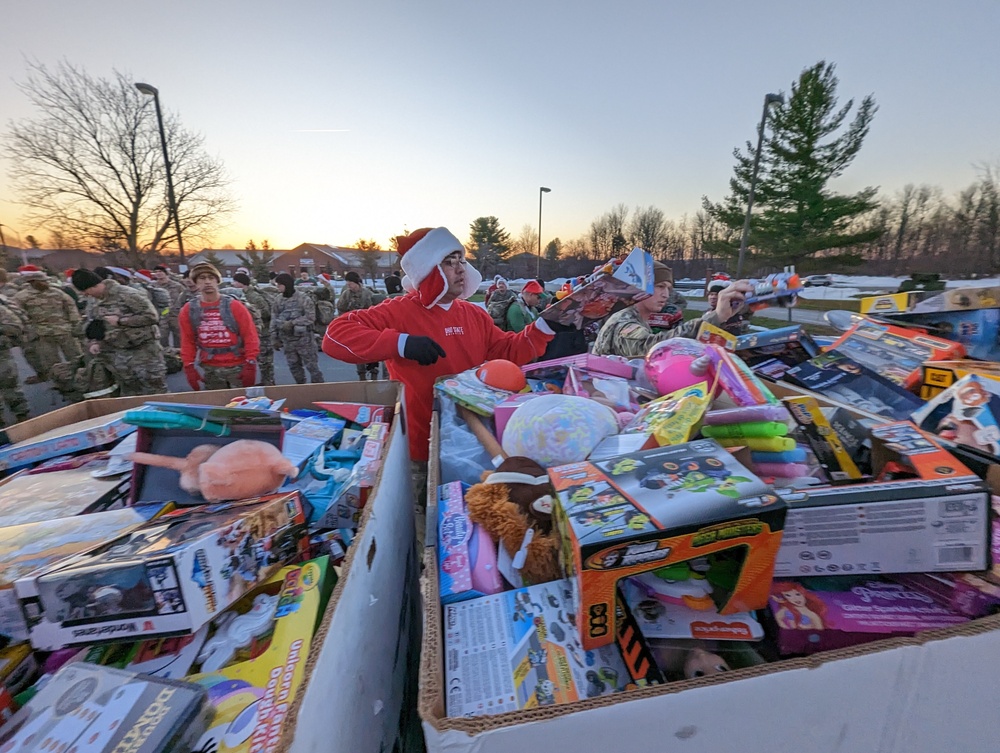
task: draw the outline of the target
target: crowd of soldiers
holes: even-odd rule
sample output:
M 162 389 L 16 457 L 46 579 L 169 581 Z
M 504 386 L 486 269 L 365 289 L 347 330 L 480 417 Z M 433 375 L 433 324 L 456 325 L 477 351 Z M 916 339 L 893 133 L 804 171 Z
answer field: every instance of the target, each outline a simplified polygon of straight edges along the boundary
M 182 370 L 180 313 L 186 303 L 199 295 L 194 281 L 161 265 L 151 270 L 132 270 L 112 266 L 65 271 L 62 279 L 33 265 L 25 265 L 15 274 L 0 270 L 0 394 L 10 416 L 4 414 L 2 424 L 27 420 L 30 409 L 23 393 L 11 350 L 18 346 L 33 373 L 23 381 L 27 384 L 51 383 L 69 401 L 101 396 L 155 395 L 167 392 L 166 375 Z M 324 381 L 318 362 L 319 341 L 326 323 L 335 315 L 335 292 L 328 277 L 309 278 L 304 272 L 297 282 L 290 274 L 272 274 L 269 284 L 254 280 L 247 269 L 241 267 L 220 292 L 240 301 L 251 313 L 261 347 L 258 358 L 259 384 L 274 385 L 274 351 L 283 351 L 296 383 Z

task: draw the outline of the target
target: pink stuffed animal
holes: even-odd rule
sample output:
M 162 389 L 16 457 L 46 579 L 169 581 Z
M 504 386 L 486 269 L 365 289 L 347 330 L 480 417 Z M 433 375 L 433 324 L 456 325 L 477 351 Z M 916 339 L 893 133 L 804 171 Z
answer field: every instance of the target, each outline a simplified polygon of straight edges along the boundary
M 193 448 L 184 459 L 142 452 L 129 453 L 125 458 L 141 464 L 177 470 L 181 475 L 179 484 L 182 489 L 192 495 L 200 495 L 208 502 L 245 499 L 272 493 L 280 487 L 286 477 L 296 477 L 298 468 L 272 444 L 255 440 L 238 440 L 226 445 L 200 445 Z

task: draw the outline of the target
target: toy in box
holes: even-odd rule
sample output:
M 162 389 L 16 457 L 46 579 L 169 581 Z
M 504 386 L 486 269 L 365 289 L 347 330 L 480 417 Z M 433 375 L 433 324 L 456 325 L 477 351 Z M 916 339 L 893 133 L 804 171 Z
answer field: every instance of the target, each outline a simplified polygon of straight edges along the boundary
M 1000 455 L 1000 381 L 982 378 L 970 373 L 933 398 L 913 414 L 913 420 L 923 429 L 965 446 L 988 453 L 995 456 Z
M 318 407 L 343 418 L 353 423 L 367 426 L 372 423 L 388 422 L 390 414 L 389 409 L 384 405 L 345 402 L 321 401 L 313 403 Z
M 805 329 L 800 325 L 786 327 L 738 336 L 736 343 L 736 351 L 746 364 L 758 374 L 774 380 L 781 379 L 787 369 L 804 362 L 820 354 L 820 348 Z
M 451 717 L 487 715 L 564 703 L 610 694 L 622 690 L 632 681 L 615 645 L 589 650 L 582 646 L 575 624 L 576 601 L 570 581 L 555 581 L 450 604 L 443 605 L 444 645 L 448 659 L 446 663 L 447 713 Z
M 705 439 L 669 447 L 662 447 L 610 460 L 570 464 L 548 470 L 558 496 L 553 514 L 562 542 L 563 569 L 576 580 L 581 601 L 577 617 L 584 647 L 591 648 L 612 642 L 616 583 L 623 578 L 731 550 L 735 562 L 727 566 L 732 577 L 712 590 L 711 599 L 722 615 L 764 607 L 785 517 L 785 505 L 764 482 L 749 471 L 715 441 Z
M 30 647 L 26 643 L 0 649 L 0 687 L 12 695 L 16 695 L 26 689 L 34 679 L 38 671 L 38 664 Z
M 196 743 L 196 750 L 220 753 L 270 753 L 278 747 L 284 722 L 293 704 L 306 672 L 312 639 L 330 594 L 327 559 L 321 558 L 285 568 L 215 621 L 214 629 L 199 654 L 200 672 L 188 676 L 187 680 L 206 688 L 212 712 L 210 727 Z
M 892 581 L 911 589 L 928 595 L 936 602 L 957 613 L 973 619 L 1000 612 L 1000 587 L 974 573 L 915 573 L 886 576 Z
M 984 308 L 984 309 L 964 311 L 946 311 L 935 313 L 910 313 L 893 316 L 892 319 L 919 328 L 924 328 L 934 335 L 960 344 L 969 357 L 990 361 L 1000 360 L 1000 308 Z
M 531 363 L 520 367 L 527 377 L 540 379 L 553 378 L 563 379 L 569 367 L 581 368 L 589 372 L 630 379 L 634 376 L 634 367 L 626 360 L 617 356 L 603 356 L 586 353 Z
M 124 422 L 124 411 L 78 422 L 48 431 L 26 440 L 0 448 L 0 470 L 9 470 L 31 465 L 43 460 L 81 451 L 97 449 L 120 439 L 135 431 L 135 427 Z
M 197 685 L 152 677 L 83 662 L 73 662 L 62 667 L 39 691 L 0 731 L 0 748 L 7 753 L 113 753 L 187 753 L 205 729 L 208 715 L 206 691 Z
M 0 482 L 0 528 L 75 516 L 124 507 L 128 498 L 130 482 L 128 478 L 94 478 L 90 468 L 82 467 L 32 475 L 25 470 Z
M 497 564 L 497 545 L 486 530 L 469 520 L 464 494 L 469 487 L 458 480 L 438 487 L 438 553 L 440 592 L 441 601 L 445 604 L 500 592 L 505 587 Z
M 880 425 L 871 429 L 874 481 L 779 492 L 788 503 L 788 515 L 775 569 L 776 577 L 982 570 L 986 567 L 989 496 L 987 487 L 977 476 L 931 438 L 908 421 Z
M 43 650 L 106 640 L 126 640 L 193 632 L 286 564 L 305 555 L 308 545 L 304 510 L 298 493 L 285 493 L 237 503 L 210 505 L 166 514 L 131 533 L 17 581 L 15 587 L 27 621 L 32 645 Z
M 583 285 L 576 288 L 565 297 L 551 304 L 540 315 L 547 320 L 580 328 L 591 321 L 602 319 L 619 310 L 648 297 L 653 293 L 653 260 L 651 255 L 639 248 L 634 248 L 625 259 L 615 266 L 607 265 L 588 277 Z
M 448 396 L 457 403 L 480 415 L 489 417 L 494 414 L 496 406 L 514 394 L 513 392 L 493 387 L 484 383 L 477 375 L 478 367 L 453 375 L 436 380 L 435 391 Z
M 830 483 L 840 483 L 860 479 L 862 474 L 840 440 L 816 399 L 808 396 L 790 396 L 782 400 L 808 443 Z
M 836 340 L 828 349 L 842 354 L 854 362 L 907 389 L 915 389 L 920 381 L 920 370 L 923 362 L 961 358 L 966 354 L 963 346 L 950 340 L 924 334 L 905 327 L 898 327 L 865 319 L 858 322 Z
M 347 424 L 344 419 L 319 416 L 313 416 L 294 423 L 284 434 L 282 444 L 282 454 L 296 465 L 300 472 L 304 470 L 309 460 L 326 447 L 335 443 L 342 433 Z
M 979 361 L 968 359 L 960 359 L 953 361 L 945 361 L 931 362 L 924 364 L 922 371 L 922 381 L 919 394 L 922 399 L 929 400 L 949 387 L 961 378 L 969 374 L 974 374 L 985 379 L 1000 381 L 1000 364 L 993 361 Z
M 384 448 L 388 438 L 389 424 L 375 422 L 368 425 L 363 432 L 364 445 L 362 445 L 360 458 L 355 462 L 347 480 L 335 493 L 333 500 L 316 524 L 315 528 L 355 529 L 359 528 L 361 515 L 374 486 L 381 466 Z
M 899 420 L 908 419 L 912 413 L 924 404 L 918 397 L 898 384 L 861 364 L 841 352 L 828 352 L 799 365 L 789 368 L 784 375 L 787 381 L 822 395 L 836 402 L 852 406 L 861 410 Z
M 769 610 L 774 624 L 778 649 L 782 655 L 807 654 L 855 645 L 893 636 L 908 636 L 926 630 L 950 627 L 967 622 L 968 618 L 949 610 L 924 593 L 901 584 L 875 579 L 809 579 L 804 582 L 777 580 L 772 585 Z
M 14 584 L 17 580 L 81 552 L 118 537 L 142 525 L 171 508 L 163 505 L 147 505 L 9 527 L 0 531 L 0 635 L 14 641 L 28 641 L 28 630 L 14 591 Z

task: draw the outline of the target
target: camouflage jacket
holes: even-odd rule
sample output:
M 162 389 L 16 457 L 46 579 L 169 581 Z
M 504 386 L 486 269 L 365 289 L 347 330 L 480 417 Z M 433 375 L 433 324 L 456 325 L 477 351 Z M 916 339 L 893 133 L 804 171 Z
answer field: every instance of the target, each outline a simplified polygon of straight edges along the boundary
M 271 316 L 271 304 L 268 297 L 263 294 L 256 286 L 251 286 L 246 288 L 242 289 L 243 296 L 249 303 L 257 308 L 264 324 L 269 328 Z M 261 334 L 267 334 L 266 332 Z
M 27 334 L 28 338 L 53 336 L 74 335 L 80 332 L 80 315 L 76 305 L 72 298 L 60 289 L 51 286 L 47 289 L 40 292 L 31 287 L 27 287 L 16 294 L 13 300 L 27 315 L 32 332 Z
M 166 291 L 169 299 L 169 317 L 176 317 L 179 312 L 180 308 L 175 306 L 179 296 L 186 291 L 185 285 L 169 277 L 165 283 L 154 283 L 154 286 L 162 289 Z
M 13 347 L 19 344 L 23 335 L 24 325 L 24 320 L 11 301 L 0 295 L 0 353 L 6 353 Z
M 158 314 L 148 296 L 143 292 L 117 283 L 112 280 L 105 280 L 106 293 L 104 298 L 91 300 L 87 312 L 87 320 L 105 319 L 109 316 L 120 317 L 116 325 L 107 325 L 103 348 L 113 350 L 127 350 L 138 347 L 159 338 L 159 334 L 157 326 Z
M 312 328 L 316 321 L 316 305 L 311 296 L 300 290 L 296 290 L 289 298 L 281 295 L 273 301 L 271 312 L 270 332 L 272 339 L 279 342 L 312 335 Z
M 364 309 L 373 306 L 373 299 L 371 291 L 363 285 L 359 290 L 355 291 L 346 286 L 337 301 L 337 307 L 338 313 L 342 315 L 350 311 Z
M 672 329 L 654 334 L 648 323 L 641 319 L 635 306 L 631 306 L 611 315 L 600 329 L 593 350 L 595 355 L 617 355 L 627 358 L 643 358 L 652 346 L 661 341 L 676 337 L 694 338 L 703 321 L 718 326 L 718 316 L 712 311 L 708 311 L 700 318 L 683 322 Z

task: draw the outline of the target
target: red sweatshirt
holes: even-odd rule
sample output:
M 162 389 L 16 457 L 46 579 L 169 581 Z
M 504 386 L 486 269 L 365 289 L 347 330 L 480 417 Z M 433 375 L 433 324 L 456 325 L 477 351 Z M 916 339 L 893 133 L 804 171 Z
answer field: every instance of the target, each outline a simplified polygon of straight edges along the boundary
M 202 302 L 202 316 L 196 339 L 192 324 L 190 312 L 190 303 L 185 303 L 178 315 L 181 334 L 181 357 L 184 365 L 194 364 L 197 356 L 200 363 L 205 366 L 224 367 L 241 366 L 247 361 L 257 359 L 260 351 L 259 337 L 252 316 L 247 308 L 240 301 L 234 300 L 229 304 L 243 341 L 242 352 L 217 352 L 213 353 L 205 348 L 226 348 L 238 346 L 239 337 L 228 329 L 222 319 L 220 311 L 220 301 L 210 305 Z
M 390 377 L 404 384 L 411 460 L 428 460 L 429 431 L 433 400 L 433 384 L 438 377 L 462 372 L 491 359 L 506 359 L 523 365 L 540 356 L 551 338 L 532 324 L 519 333 L 500 331 L 485 310 L 464 300 L 455 300 L 447 310 L 438 305 L 428 309 L 419 304 L 415 293 L 389 299 L 374 307 L 347 313 L 331 322 L 324 337 L 323 351 L 334 358 L 351 364 L 386 361 Z M 433 365 L 425 366 L 399 356 L 399 334 L 431 337 L 447 354 Z

